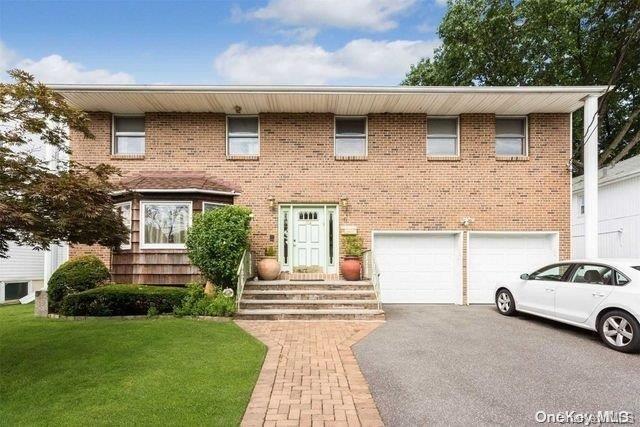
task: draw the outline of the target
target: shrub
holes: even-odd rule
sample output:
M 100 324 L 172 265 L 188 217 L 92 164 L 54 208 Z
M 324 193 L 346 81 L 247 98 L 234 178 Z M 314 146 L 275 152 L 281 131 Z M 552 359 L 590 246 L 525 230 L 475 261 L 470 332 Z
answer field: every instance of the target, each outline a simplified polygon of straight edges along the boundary
M 173 313 L 176 307 L 179 307 L 183 299 L 187 293 L 187 289 L 180 287 L 133 285 L 116 284 L 103 286 L 82 292 L 67 295 L 61 303 L 60 314 L 71 316 L 106 316 L 129 315 L 151 315 L 167 313 Z
M 346 235 L 343 237 L 344 249 L 344 254 L 347 256 L 353 256 L 358 257 L 362 256 L 363 250 L 363 245 L 362 238 L 357 235 Z
M 231 287 L 235 289 L 236 273 L 242 254 L 249 246 L 249 239 L 251 212 L 248 208 L 237 206 L 228 206 L 208 211 L 196 216 L 188 233 L 186 244 L 189 258 L 193 265 L 197 266 L 205 278 L 216 285 L 222 287 Z
M 206 295 L 202 284 L 196 283 L 188 285 L 187 295 L 183 298 L 182 303 L 175 311 L 175 314 L 179 316 L 230 316 L 235 313 L 236 307 L 234 298 L 225 294 L 217 289 L 214 295 Z
M 52 275 L 48 283 L 48 287 L 49 311 L 55 313 L 60 309 L 60 305 L 63 299 L 66 295 L 91 289 L 110 280 L 110 273 L 102 261 L 95 256 L 91 255 L 74 258 L 62 264 Z

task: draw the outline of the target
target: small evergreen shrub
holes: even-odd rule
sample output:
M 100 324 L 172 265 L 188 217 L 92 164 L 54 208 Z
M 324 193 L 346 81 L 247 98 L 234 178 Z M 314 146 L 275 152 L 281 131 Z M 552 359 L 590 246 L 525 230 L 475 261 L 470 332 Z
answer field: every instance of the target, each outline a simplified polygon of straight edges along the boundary
M 70 294 L 85 291 L 96 287 L 111 280 L 109 271 L 101 260 L 95 256 L 91 255 L 87 255 L 74 258 L 64 263 L 54 272 L 49 280 L 47 289 L 49 302 L 49 311 L 54 313 L 58 312 L 64 297 Z
M 226 295 L 218 289 L 213 295 L 206 295 L 204 292 L 204 286 L 199 283 L 194 283 L 187 286 L 187 295 L 183 298 L 182 303 L 175 311 L 175 314 L 179 316 L 216 316 L 225 317 L 233 315 L 236 310 L 235 299 L 231 296 Z
M 116 285 L 107 285 L 81 292 L 67 295 L 61 303 L 60 314 L 71 316 L 93 316 L 154 315 L 169 313 L 173 313 L 176 308 L 180 306 L 187 293 L 187 289 L 179 287 L 136 285 L 114 284 Z
M 361 237 L 357 235 L 343 235 L 344 253 L 345 256 L 361 257 L 363 252 L 363 242 Z
M 188 232 L 186 244 L 189 258 L 192 264 L 198 267 L 205 278 L 217 286 L 224 288 L 229 287 L 235 289 L 237 268 L 243 253 L 249 246 L 251 211 L 245 207 L 231 205 L 219 209 L 211 210 L 195 216 L 192 226 Z

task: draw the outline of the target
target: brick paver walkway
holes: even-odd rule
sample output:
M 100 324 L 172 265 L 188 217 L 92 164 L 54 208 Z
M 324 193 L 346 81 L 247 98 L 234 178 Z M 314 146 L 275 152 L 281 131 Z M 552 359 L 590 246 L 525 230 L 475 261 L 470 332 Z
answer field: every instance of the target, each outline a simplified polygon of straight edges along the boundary
M 242 422 L 243 426 L 383 426 L 382 422 L 366 381 L 359 368 L 351 346 L 379 326 L 382 322 L 342 321 L 256 321 L 239 320 L 239 325 L 266 344 L 269 348 L 262 370 Z

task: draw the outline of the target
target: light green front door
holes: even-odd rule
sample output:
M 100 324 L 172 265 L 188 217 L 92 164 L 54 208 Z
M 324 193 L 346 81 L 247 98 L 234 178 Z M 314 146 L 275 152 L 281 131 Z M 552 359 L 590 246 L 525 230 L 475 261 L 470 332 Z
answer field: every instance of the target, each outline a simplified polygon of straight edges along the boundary
M 293 228 L 292 244 L 293 254 L 293 267 L 294 271 L 324 271 L 326 254 L 325 239 L 324 208 L 318 207 L 294 207 L 292 216 Z

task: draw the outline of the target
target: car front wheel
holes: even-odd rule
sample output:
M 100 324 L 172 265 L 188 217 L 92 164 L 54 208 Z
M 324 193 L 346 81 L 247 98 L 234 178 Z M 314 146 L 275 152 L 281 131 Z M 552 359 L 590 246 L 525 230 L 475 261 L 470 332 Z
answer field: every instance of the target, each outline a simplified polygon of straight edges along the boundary
M 637 320 L 629 314 L 623 311 L 614 310 L 607 313 L 601 317 L 599 324 L 598 331 L 603 342 L 610 347 L 618 351 L 629 353 L 635 353 L 640 352 L 640 326 Z
M 516 313 L 515 306 L 515 302 L 513 297 L 510 291 L 506 289 L 500 289 L 496 294 L 496 304 L 498 311 L 502 314 L 507 316 L 511 316 Z

